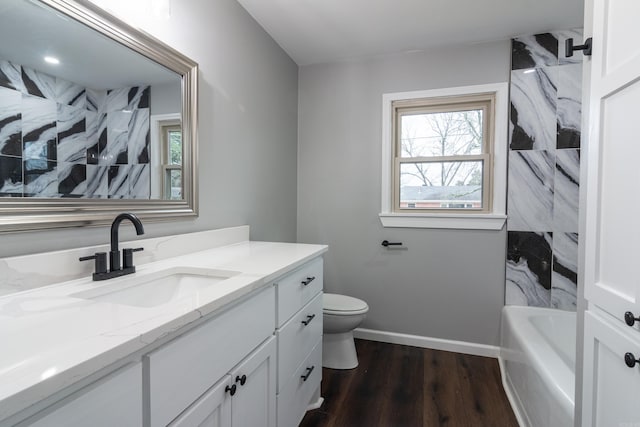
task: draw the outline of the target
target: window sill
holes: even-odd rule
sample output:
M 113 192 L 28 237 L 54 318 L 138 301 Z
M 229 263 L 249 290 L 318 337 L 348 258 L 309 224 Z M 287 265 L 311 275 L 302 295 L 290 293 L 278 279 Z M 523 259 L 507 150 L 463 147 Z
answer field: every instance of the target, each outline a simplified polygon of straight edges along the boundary
M 402 228 L 418 228 L 451 229 L 501 230 L 506 220 L 507 216 L 502 214 L 434 214 L 400 213 L 380 213 L 379 216 L 383 227 Z

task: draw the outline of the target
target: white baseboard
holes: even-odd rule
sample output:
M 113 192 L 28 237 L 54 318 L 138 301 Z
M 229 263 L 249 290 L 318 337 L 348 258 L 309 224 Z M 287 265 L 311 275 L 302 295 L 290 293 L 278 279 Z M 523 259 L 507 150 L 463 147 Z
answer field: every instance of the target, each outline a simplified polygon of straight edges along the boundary
M 310 403 L 307 407 L 307 411 L 308 411 L 320 408 L 322 405 L 324 401 L 324 399 L 323 397 L 319 397 L 316 401 L 310 402 Z
M 513 387 L 512 387 L 510 379 L 507 374 L 504 365 L 504 361 L 502 357 L 498 358 L 503 388 L 512 409 L 520 427 L 529 427 L 530 423 L 528 422 L 526 417 L 521 408 L 523 408 L 522 404 L 517 396 L 517 394 L 513 392 Z
M 382 331 L 360 328 L 354 329 L 354 337 L 374 341 L 413 346 L 423 348 L 447 351 L 494 358 L 498 358 L 500 354 L 500 348 L 495 346 L 459 341 L 413 335 Z

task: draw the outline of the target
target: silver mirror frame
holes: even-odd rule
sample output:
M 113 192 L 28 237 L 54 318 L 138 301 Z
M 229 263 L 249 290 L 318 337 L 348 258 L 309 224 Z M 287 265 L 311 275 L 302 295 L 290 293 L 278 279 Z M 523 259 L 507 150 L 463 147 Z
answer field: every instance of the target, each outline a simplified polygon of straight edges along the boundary
M 197 63 L 149 35 L 132 27 L 86 0 L 38 0 L 41 2 L 91 28 L 111 39 L 158 63 L 182 76 L 183 189 L 184 200 L 155 200 L 61 199 L 16 198 L 0 198 L 0 233 L 7 232 L 104 225 L 110 223 L 117 214 L 126 211 L 135 213 L 144 221 L 164 221 L 198 216 L 198 202 L 197 163 L 198 157 L 197 134 L 197 90 L 198 68 Z

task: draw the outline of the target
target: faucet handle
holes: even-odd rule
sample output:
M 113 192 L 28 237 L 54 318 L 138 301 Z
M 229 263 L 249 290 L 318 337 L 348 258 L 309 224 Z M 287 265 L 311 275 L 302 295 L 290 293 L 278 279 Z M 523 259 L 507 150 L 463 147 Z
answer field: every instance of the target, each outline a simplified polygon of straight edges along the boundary
M 95 260 L 95 274 L 101 274 L 107 272 L 107 252 L 98 252 L 93 255 L 78 258 L 80 261 Z
M 139 248 L 127 248 L 123 249 L 123 269 L 130 268 L 134 267 L 133 262 L 133 252 L 137 252 L 145 249 L 141 247 Z

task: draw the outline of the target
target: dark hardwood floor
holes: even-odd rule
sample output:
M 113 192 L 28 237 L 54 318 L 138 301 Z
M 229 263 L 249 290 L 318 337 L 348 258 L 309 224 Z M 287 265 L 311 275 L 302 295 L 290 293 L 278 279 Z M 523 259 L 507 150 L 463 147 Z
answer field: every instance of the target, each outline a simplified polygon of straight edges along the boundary
M 422 426 L 517 427 L 518 424 L 502 387 L 497 359 L 362 340 L 355 340 L 359 358 L 359 366 L 353 370 L 341 370 L 323 369 L 322 395 L 325 399 L 321 408 L 307 413 L 300 427 L 417 427 Z

